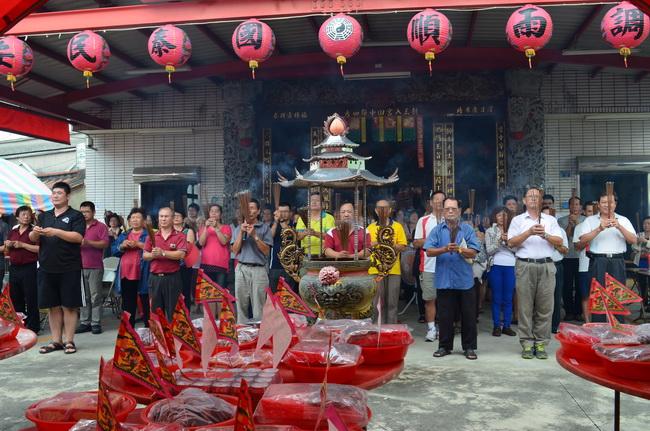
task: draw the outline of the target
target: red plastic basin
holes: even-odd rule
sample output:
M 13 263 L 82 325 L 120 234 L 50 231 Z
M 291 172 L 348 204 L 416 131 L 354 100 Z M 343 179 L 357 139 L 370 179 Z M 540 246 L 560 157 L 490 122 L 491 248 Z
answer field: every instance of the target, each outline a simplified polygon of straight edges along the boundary
M 235 415 L 231 419 L 221 422 L 213 424 L 208 424 L 199 426 L 191 427 L 184 427 L 185 430 L 190 431 L 196 431 L 203 428 L 235 425 Z M 167 401 L 166 399 L 162 399 L 155 402 L 146 407 L 142 412 L 141 420 L 146 424 L 155 423 L 151 421 L 148 417 L 149 411 L 156 405 Z M 218 394 L 220 395 L 214 395 L 237 407 L 238 402 L 238 397 Z
M 630 380 L 645 381 L 650 381 L 650 361 L 611 361 L 602 357 L 602 363 L 608 374 L 618 377 Z
M 54 408 L 40 408 L 39 405 L 47 400 L 42 400 L 29 406 L 25 412 L 25 417 L 36 425 L 37 430 L 42 431 L 67 431 L 81 419 L 96 419 L 96 405 L 77 408 Z M 126 420 L 127 416 L 135 409 L 137 403 L 135 399 L 128 395 L 112 391 L 109 392 L 115 415 L 118 421 L 122 422 Z M 97 391 L 80 392 L 80 394 L 97 394 Z
M 319 383 L 323 381 L 325 374 L 326 366 L 312 366 L 302 365 L 295 363 L 289 365 L 293 373 L 296 382 L 307 383 Z M 360 363 L 347 365 L 331 365 L 328 372 L 328 383 L 348 384 L 355 376 Z
M 362 353 L 365 365 L 379 365 L 393 363 L 402 361 L 408 352 L 409 344 L 405 345 L 398 345 L 379 347 L 370 347 L 362 346 Z
M 565 353 L 568 357 L 587 362 L 596 362 L 600 360 L 592 348 L 593 344 L 584 342 L 578 342 L 570 340 L 560 333 L 556 334 L 556 339 L 560 342 Z

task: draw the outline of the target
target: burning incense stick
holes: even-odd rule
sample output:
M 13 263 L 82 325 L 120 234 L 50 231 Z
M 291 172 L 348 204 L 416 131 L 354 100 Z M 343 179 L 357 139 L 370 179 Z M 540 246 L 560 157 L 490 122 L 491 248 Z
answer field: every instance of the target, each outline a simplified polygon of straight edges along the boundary
M 155 247 L 156 247 L 155 240 L 155 233 L 151 222 L 145 222 L 145 228 L 147 232 L 151 242 L 152 248 Z
M 470 189 L 469 192 L 469 202 L 468 200 L 469 206 L 469 210 L 471 215 L 475 214 L 474 213 L 475 197 L 476 190 L 474 189 Z
M 606 184 L 607 203 L 608 207 L 608 218 L 614 218 L 614 214 L 612 213 L 612 209 L 614 202 L 614 182 L 610 181 L 609 180 Z
M 273 183 L 272 186 L 272 194 L 274 205 L 274 209 L 276 209 L 277 210 L 280 204 L 281 192 L 281 185 L 278 183 Z
M 341 244 L 343 250 L 347 250 L 348 246 L 348 241 L 351 228 L 351 223 L 344 221 L 339 221 L 337 224 L 337 228 Z
M 378 207 L 376 208 L 380 226 L 386 226 L 390 215 L 390 208 L 388 207 Z
M 308 207 L 302 207 L 297 209 L 297 213 L 300 219 L 303 223 L 305 227 L 305 228 L 309 228 L 308 219 L 308 211 L 309 211 Z

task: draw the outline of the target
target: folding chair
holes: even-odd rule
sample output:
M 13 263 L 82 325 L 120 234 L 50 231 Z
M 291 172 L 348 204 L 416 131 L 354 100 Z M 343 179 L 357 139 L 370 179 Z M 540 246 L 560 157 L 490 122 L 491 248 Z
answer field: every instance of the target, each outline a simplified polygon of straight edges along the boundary
M 115 294 L 114 290 L 115 282 L 117 275 L 117 271 L 120 260 L 119 258 L 114 256 L 103 259 L 104 268 L 103 283 L 110 284 L 109 290 L 104 300 L 103 307 L 110 307 L 113 313 L 117 316 L 119 316 L 121 309 L 121 298 Z

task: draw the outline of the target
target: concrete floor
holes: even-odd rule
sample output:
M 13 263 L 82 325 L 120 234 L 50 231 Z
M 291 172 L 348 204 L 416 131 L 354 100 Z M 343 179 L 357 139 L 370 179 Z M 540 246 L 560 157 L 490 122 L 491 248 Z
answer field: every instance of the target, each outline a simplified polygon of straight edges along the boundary
M 368 430 L 402 431 L 411 430 L 515 431 L 528 430 L 578 431 L 613 429 L 613 391 L 603 388 L 574 376 L 559 366 L 554 359 L 554 352 L 558 345 L 555 341 L 550 345 L 550 360 L 524 360 L 519 357 L 520 349 L 516 337 L 492 337 L 489 314 L 482 314 L 478 342 L 478 361 L 469 361 L 459 352 L 443 358 L 432 358 L 437 343 L 423 342 L 424 325 L 418 324 L 413 305 L 403 320 L 414 328 L 415 343 L 409 351 L 404 371 L 399 377 L 382 387 L 370 392 L 370 406 L 374 414 Z M 112 358 L 118 321 L 111 315 L 102 335 L 84 334 L 77 336 L 78 354 L 65 356 L 61 351 L 41 356 L 36 347 L 25 353 L 0 362 L 0 431 L 20 430 L 31 425 L 24 417 L 24 411 L 30 403 L 63 391 L 96 390 L 99 357 Z M 650 401 L 622 394 L 621 429 L 627 431 L 650 429 Z M 40 336 L 39 345 L 48 340 L 48 336 Z

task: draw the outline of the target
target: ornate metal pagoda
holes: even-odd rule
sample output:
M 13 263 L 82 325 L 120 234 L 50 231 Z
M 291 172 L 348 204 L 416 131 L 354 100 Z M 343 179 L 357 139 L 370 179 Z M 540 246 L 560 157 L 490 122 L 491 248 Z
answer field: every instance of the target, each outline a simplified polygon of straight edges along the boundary
M 355 251 L 354 256 L 346 259 L 334 259 L 323 257 L 323 241 L 321 241 L 321 253 L 317 256 L 305 255 L 298 242 L 298 234 L 292 229 L 285 229 L 282 233 L 282 248 L 279 255 L 283 267 L 299 284 L 300 293 L 310 307 L 328 318 L 364 318 L 373 315 L 372 303 L 376 290 L 376 276 L 367 274 L 371 265 L 377 268 L 380 276 L 385 276 L 398 257 L 392 248 L 392 228 L 386 227 L 378 231 L 378 243 L 371 247 L 370 259 Z M 367 186 L 381 187 L 398 181 L 397 170 L 387 178 L 380 177 L 365 169 L 365 162 L 372 158 L 358 155 L 353 152 L 359 145 L 346 137 L 349 128 L 338 114 L 333 114 L 324 123 L 324 132 L 327 138 L 313 149 L 319 153 L 302 161 L 310 163 L 310 170 L 302 174 L 297 169 L 295 180 L 288 180 L 278 173 L 279 183 L 282 187 L 304 187 L 321 191 L 325 188 L 338 189 L 352 189 L 354 194 L 355 220 L 356 225 L 362 224 L 364 230 L 367 225 L 366 214 Z M 322 268 L 332 266 L 338 270 L 340 277 L 334 282 L 323 283 L 318 277 Z M 305 226 L 311 226 L 310 211 L 306 212 Z M 359 213 L 361 192 L 364 212 L 361 217 Z M 366 240 L 355 235 L 354 242 Z M 356 251 L 358 243 L 354 243 Z

